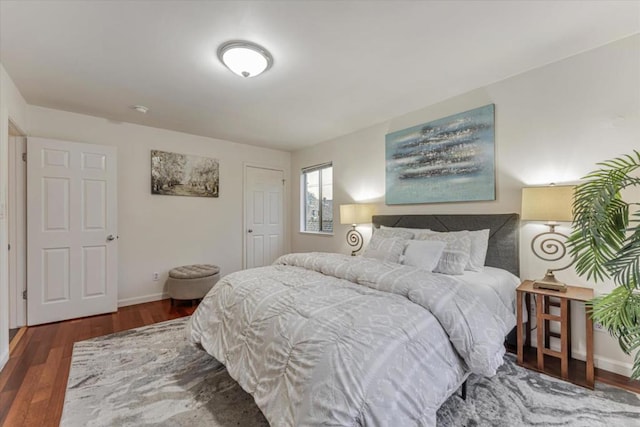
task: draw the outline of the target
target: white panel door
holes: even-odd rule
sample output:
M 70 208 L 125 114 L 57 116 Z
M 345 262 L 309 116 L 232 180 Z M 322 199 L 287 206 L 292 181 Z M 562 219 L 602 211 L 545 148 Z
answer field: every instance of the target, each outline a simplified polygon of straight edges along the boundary
M 27 145 L 27 282 L 27 323 L 33 325 L 117 311 L 117 188 L 116 147 L 77 143 L 39 138 L 28 138 Z
M 245 171 L 245 233 L 246 237 L 245 246 L 245 264 L 246 268 L 258 267 L 272 264 L 284 252 L 283 193 L 284 184 L 283 171 L 246 166 Z

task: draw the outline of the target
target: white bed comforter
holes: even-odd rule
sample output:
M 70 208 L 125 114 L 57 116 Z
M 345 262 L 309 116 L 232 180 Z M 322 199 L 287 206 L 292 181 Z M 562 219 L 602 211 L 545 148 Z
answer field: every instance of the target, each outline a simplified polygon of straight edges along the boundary
M 469 372 L 491 376 L 503 362 L 503 338 L 516 322 L 510 307 L 502 304 L 489 310 L 470 288 L 449 277 L 425 272 L 412 267 L 337 254 L 306 253 L 284 255 L 272 266 L 236 272 L 223 278 L 204 299 L 191 318 L 189 332 L 191 339 L 226 366 L 230 374 L 254 399 L 272 426 L 433 426 L 437 409 L 459 386 Z

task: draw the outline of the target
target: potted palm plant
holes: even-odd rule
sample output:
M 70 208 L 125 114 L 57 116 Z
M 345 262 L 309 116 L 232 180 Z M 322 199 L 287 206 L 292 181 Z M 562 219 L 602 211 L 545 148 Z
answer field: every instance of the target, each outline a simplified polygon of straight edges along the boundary
M 640 272 L 640 201 L 629 202 L 623 199 L 622 190 L 640 186 L 640 152 L 634 150 L 633 154 L 623 156 L 598 164 L 600 168 L 585 176 L 586 181 L 575 188 L 573 207 L 574 213 L 573 231 L 568 240 L 568 245 L 571 255 L 575 257 L 577 273 L 597 282 L 609 277 L 616 286 L 613 291 L 590 301 L 588 306 L 593 320 L 600 323 L 617 339 L 622 350 L 627 354 L 635 354 L 631 378 L 640 379 Z

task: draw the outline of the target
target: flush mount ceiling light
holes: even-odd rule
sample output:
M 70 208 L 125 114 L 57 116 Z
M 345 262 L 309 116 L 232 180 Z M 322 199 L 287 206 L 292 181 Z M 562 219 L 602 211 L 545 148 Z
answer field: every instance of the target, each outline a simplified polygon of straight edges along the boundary
M 238 75 L 244 77 L 254 77 L 269 69 L 273 63 L 273 59 L 270 53 L 265 49 L 257 44 L 246 41 L 230 41 L 220 46 L 217 53 L 220 60 L 229 70 Z

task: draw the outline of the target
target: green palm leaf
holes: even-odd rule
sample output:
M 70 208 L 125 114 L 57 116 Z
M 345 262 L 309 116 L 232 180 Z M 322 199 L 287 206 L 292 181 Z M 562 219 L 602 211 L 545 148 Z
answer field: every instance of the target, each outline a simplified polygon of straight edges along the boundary
M 640 378 L 640 314 L 640 296 L 637 291 L 640 287 L 640 211 L 630 212 L 640 206 L 638 202 L 630 203 L 622 199 L 621 191 L 628 187 L 640 185 L 640 178 L 636 176 L 640 168 L 640 152 L 635 151 L 630 155 L 626 155 L 598 164 L 601 168 L 585 176 L 586 181 L 575 188 L 573 207 L 574 215 L 573 231 L 568 240 L 569 251 L 576 261 L 575 267 L 578 274 L 599 282 L 610 277 L 617 286 L 610 294 L 596 298 L 589 303 L 592 318 L 603 325 L 613 337 L 617 338 L 621 349 L 628 354 L 636 352 L 632 374 L 632 378 Z

